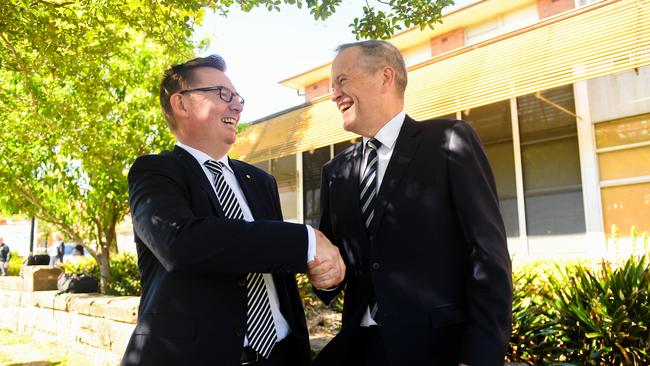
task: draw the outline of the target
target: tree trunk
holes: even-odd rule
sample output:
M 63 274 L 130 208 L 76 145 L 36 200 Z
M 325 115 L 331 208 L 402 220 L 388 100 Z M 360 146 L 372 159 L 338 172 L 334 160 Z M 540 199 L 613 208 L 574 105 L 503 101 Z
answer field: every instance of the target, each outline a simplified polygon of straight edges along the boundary
M 108 284 L 111 280 L 109 251 L 106 245 L 102 245 L 100 251 L 98 251 L 96 259 L 98 263 L 100 272 L 100 292 L 105 293 L 108 288 Z

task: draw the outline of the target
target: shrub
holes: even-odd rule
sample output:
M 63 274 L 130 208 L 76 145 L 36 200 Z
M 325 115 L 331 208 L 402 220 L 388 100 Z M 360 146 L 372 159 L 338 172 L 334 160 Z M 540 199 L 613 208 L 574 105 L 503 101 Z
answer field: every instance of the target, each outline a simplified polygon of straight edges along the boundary
M 17 251 L 12 251 L 8 266 L 7 275 L 12 276 L 18 276 L 23 262 L 24 258 L 19 255 Z
M 513 271 L 513 296 L 512 311 L 513 315 L 512 334 L 508 347 L 506 361 L 523 363 L 540 364 L 552 355 L 557 330 L 558 319 L 550 316 L 550 310 L 545 300 L 551 291 L 547 278 L 553 275 L 553 271 L 538 263 Z
M 125 296 L 139 296 L 141 291 L 140 282 L 140 277 L 137 265 L 137 259 L 135 255 L 127 252 L 110 257 L 110 262 L 111 280 L 107 283 L 106 294 Z M 61 264 L 64 273 L 73 274 L 84 274 L 92 276 L 99 279 L 100 277 L 99 269 L 96 261 L 93 257 L 85 256 L 79 256 L 69 262 Z
M 60 265 L 64 273 L 69 274 L 83 274 L 94 277 L 99 279 L 99 268 L 96 261 L 93 257 L 87 256 L 73 256 L 69 262 L 61 263 Z
M 139 296 L 141 292 L 140 275 L 137 264 L 137 258 L 134 254 L 127 252 L 111 257 L 110 271 L 112 277 L 108 284 L 106 291 L 107 294 L 126 296 Z
M 600 269 L 592 269 L 580 264 L 567 267 L 558 277 L 553 276 L 549 278 L 554 295 L 547 302 L 559 316 L 558 330 L 559 334 L 554 360 L 573 362 L 586 365 L 650 365 L 650 337 L 648 325 L 650 321 L 650 268 L 647 258 L 632 256 L 620 267 L 614 269 L 611 263 L 603 262 Z

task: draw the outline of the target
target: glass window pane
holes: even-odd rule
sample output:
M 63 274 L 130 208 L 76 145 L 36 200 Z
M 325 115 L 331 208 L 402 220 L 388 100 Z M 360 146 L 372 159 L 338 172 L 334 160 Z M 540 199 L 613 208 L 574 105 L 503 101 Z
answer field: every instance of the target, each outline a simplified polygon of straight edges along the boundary
M 510 108 L 509 100 L 485 106 L 463 111 L 462 118 L 470 124 L 477 132 L 484 148 L 495 177 L 499 199 L 500 208 L 508 237 L 518 237 L 519 233 L 514 162 Z
M 330 145 L 310 151 L 303 152 L 303 201 L 304 223 L 317 227 L 320 219 L 320 196 L 321 170 L 324 164 L 330 160 Z
M 572 85 L 564 86 L 532 94 L 517 98 L 518 119 L 520 126 L 520 141 L 523 143 L 566 135 L 574 135 L 577 133 L 575 113 L 575 105 L 573 97 L 573 89 Z
M 568 85 L 539 93 L 532 94 L 517 98 L 518 114 L 522 145 L 521 149 L 527 229 L 529 244 L 539 250 L 546 251 L 548 245 L 566 245 L 561 241 L 551 238 L 558 235 L 580 234 L 585 232 L 585 225 L 576 120 L 571 113 L 575 111 L 572 86 Z
M 296 158 L 295 154 L 284 157 L 271 160 L 271 173 L 277 181 L 281 204 L 282 211 L 284 220 L 294 222 L 298 222 L 297 197 L 297 181 Z
M 632 225 L 636 227 L 638 233 L 645 231 L 650 231 L 650 183 L 644 183 L 622 186 L 601 188 L 605 230 L 608 237 L 612 236 L 612 225 L 617 225 L 619 232 L 619 237 L 629 237 Z
M 251 165 L 257 166 L 256 167 L 261 169 L 268 173 L 270 172 L 270 166 L 269 168 L 270 162 L 269 160 L 265 160 L 265 161 L 258 162 Z
M 650 146 L 643 147 L 599 153 L 599 158 L 600 176 L 601 180 L 606 180 L 626 178 L 649 175 L 650 177 Z
M 641 142 L 650 141 L 650 113 L 644 115 L 636 116 L 629 118 L 596 124 L 596 140 L 597 148 L 603 148 L 623 145 Z
M 349 147 L 357 143 L 360 140 L 355 138 L 355 139 L 342 142 L 335 144 L 334 145 L 334 156 L 335 156 L 347 149 Z
M 512 141 L 511 111 L 509 101 L 504 101 L 468 110 L 462 111 L 462 119 L 468 122 L 475 130 L 479 136 L 483 145 L 505 141 Z

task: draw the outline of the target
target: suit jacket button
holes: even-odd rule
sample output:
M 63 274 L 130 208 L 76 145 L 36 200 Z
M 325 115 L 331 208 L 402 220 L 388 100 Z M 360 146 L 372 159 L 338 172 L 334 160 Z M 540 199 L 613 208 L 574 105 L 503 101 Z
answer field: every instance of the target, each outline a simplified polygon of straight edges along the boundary
M 372 269 L 374 270 L 378 270 L 382 267 L 381 266 L 379 262 L 376 262 L 372 263 Z
M 244 333 L 244 331 L 242 327 L 237 327 L 235 330 L 235 335 L 238 336 L 238 337 L 243 335 Z

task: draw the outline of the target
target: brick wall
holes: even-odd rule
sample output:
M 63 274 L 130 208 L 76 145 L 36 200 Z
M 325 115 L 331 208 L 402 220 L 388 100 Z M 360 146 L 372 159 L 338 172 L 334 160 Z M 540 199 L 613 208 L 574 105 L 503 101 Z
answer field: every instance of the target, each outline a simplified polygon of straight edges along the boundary
M 430 43 L 431 47 L 431 56 L 435 56 L 442 53 L 464 46 L 464 28 L 459 28 L 446 33 L 431 39 Z
M 575 0 L 537 0 L 537 7 L 540 20 L 551 16 L 574 8 L 575 6 Z

